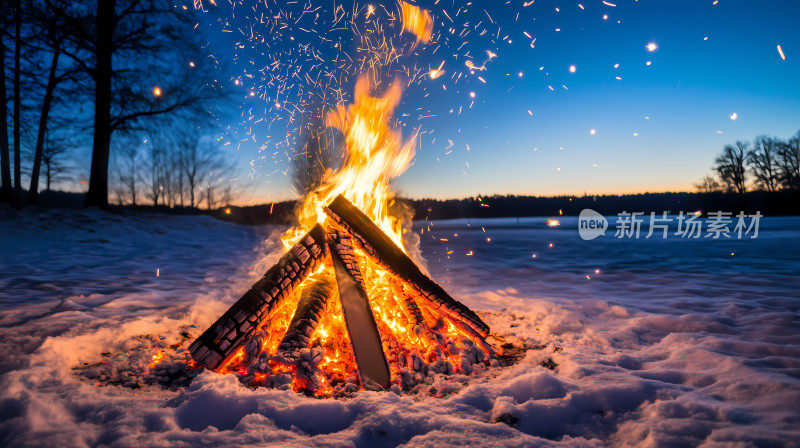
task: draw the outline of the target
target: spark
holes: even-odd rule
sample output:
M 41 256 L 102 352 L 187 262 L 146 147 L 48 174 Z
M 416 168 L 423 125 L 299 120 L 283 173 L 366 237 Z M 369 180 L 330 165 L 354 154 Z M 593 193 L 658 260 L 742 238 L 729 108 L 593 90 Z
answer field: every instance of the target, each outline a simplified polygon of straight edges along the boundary
M 616 4 L 613 4 L 609 2 L 604 0 L 603 3 L 604 4 L 611 7 L 616 7 Z
M 733 121 L 734 121 L 738 118 L 738 114 L 735 112 L 733 113 L 728 117 L 732 120 Z
M 152 91 L 154 96 L 158 97 L 162 95 L 162 91 L 160 87 L 156 86 L 155 86 Z
M 595 129 L 591 129 L 590 131 L 590 135 L 594 135 L 596 134 L 596 130 Z
M 783 51 L 780 45 L 777 45 L 777 49 L 782 60 L 784 60 L 786 59 Z
M 560 221 L 556 219 L 548 219 L 547 223 L 548 227 L 556 227 L 560 225 Z M 552 248 L 552 245 L 551 246 Z
M 575 65 L 571 65 L 569 68 L 569 72 L 571 73 L 575 73 L 576 71 L 576 67 Z
M 156 275 L 156 277 L 160 277 L 160 268 L 157 268 Z
M 654 42 L 651 42 L 646 45 L 647 50 L 650 52 L 654 52 L 658 47 Z

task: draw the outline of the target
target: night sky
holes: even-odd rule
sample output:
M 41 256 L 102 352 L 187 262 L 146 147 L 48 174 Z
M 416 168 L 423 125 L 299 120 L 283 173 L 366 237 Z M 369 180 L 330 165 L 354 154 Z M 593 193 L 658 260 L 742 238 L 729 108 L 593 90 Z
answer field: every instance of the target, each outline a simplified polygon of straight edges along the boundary
M 395 115 L 405 138 L 419 128 L 420 136 L 414 165 L 393 184 L 403 196 L 444 198 L 496 194 L 542 195 L 693 191 L 692 183 L 710 172 L 715 157 L 724 145 L 766 134 L 786 139 L 800 130 L 800 37 L 800 1 L 681 0 L 477 1 L 468 3 L 449 0 L 416 2 L 431 11 L 435 21 L 432 40 L 415 46 L 412 34 L 400 32 L 399 8 L 395 2 L 362 3 L 322 1 L 292 3 L 216 0 L 217 7 L 204 0 L 205 13 L 199 31 L 207 33 L 215 57 L 231 61 L 228 80 L 238 97 L 235 111 L 217 117 L 230 143 L 225 149 L 240 161 L 237 177 L 246 203 L 260 203 L 293 198 L 290 160 L 300 141 L 299 132 L 322 106 L 349 99 L 363 59 L 370 56 L 356 35 L 376 37 L 375 28 L 403 55 L 380 69 L 386 80 L 400 74 L 406 86 L 401 107 Z M 441 66 L 445 74 L 432 80 L 428 72 Z

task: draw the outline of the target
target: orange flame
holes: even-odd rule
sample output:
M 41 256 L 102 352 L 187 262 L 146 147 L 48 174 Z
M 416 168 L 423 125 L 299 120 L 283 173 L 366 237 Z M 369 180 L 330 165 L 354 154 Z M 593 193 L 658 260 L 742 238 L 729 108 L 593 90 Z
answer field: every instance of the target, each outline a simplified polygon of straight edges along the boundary
M 400 131 L 389 127 L 393 111 L 401 97 L 400 83 L 396 79 L 383 96 L 369 96 L 370 85 L 367 76 L 361 76 L 357 82 L 355 90 L 354 103 L 346 107 L 340 104 L 326 116 L 326 124 L 344 132 L 347 151 L 346 163 L 338 172 L 328 171 L 323 177 L 321 186 L 314 192 L 306 197 L 299 214 L 299 227 L 287 231 L 283 238 L 284 244 L 289 247 L 316 223 L 324 224 L 326 217 L 323 209 L 340 193 L 371 218 L 399 247 L 403 248 L 401 222 L 388 214 L 388 206 L 394 196 L 389 187 L 389 181 L 406 171 L 415 153 L 415 137 L 403 143 Z
M 429 11 L 420 8 L 404 1 L 400 1 L 402 14 L 403 29 L 410 32 L 416 36 L 418 41 L 428 42 L 430 40 L 433 28 L 433 19 Z

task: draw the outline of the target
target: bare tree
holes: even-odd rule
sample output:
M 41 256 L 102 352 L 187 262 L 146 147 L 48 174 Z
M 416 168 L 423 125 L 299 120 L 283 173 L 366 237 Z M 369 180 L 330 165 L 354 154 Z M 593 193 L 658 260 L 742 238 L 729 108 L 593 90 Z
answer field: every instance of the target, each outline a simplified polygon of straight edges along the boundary
M 782 187 L 789 190 L 800 191 L 800 130 L 796 135 L 790 138 L 785 142 L 778 142 L 777 147 L 777 166 L 778 174 Z
M 716 178 L 712 175 L 706 175 L 697 183 L 694 184 L 695 188 L 702 193 L 711 193 L 716 192 L 720 190 L 720 185 Z
M 220 148 L 210 137 L 206 136 L 199 138 L 192 135 L 188 135 L 177 142 L 180 159 L 180 165 L 185 176 L 186 188 L 189 198 L 189 207 L 199 206 L 197 190 L 206 182 L 204 197 L 207 203 L 209 196 L 213 200 L 212 173 L 223 173 L 231 168 L 226 164 Z
M 5 55 L 6 49 L 4 41 L 5 31 L 10 25 L 11 21 L 7 18 L 11 16 L 8 14 L 10 6 L 3 1 L 2 6 L 4 22 L 0 23 L 0 131 L 0 172 L 2 179 L 2 186 L 0 190 L 0 202 L 10 202 L 12 195 L 12 189 L 10 165 L 10 150 L 8 131 L 7 101 L 8 101 L 6 89 L 6 74 Z
M 728 191 L 736 192 L 740 195 L 745 195 L 746 191 L 746 174 L 745 161 L 747 157 L 749 144 L 746 142 L 737 141 L 735 145 L 726 145 L 723 150 L 722 154 L 718 156 L 715 162 L 715 168 L 721 180 L 726 184 Z
M 139 153 L 139 149 L 136 145 L 131 144 L 120 150 L 118 154 L 116 166 L 119 182 L 121 184 L 125 199 L 133 206 L 137 206 L 138 186 L 138 180 L 140 176 L 139 164 L 141 163 L 141 158 Z
M 295 153 L 292 163 L 293 167 L 293 181 L 295 188 L 300 195 L 308 194 L 318 188 L 326 170 L 339 167 L 344 159 L 345 150 L 342 144 L 343 138 L 337 140 L 338 132 L 324 126 L 321 118 L 324 114 L 320 112 L 317 120 L 312 122 L 304 131 L 303 144 Z
M 54 183 L 69 180 L 71 169 L 61 160 L 68 149 L 67 145 L 55 144 L 52 140 L 48 139 L 43 147 L 42 154 L 42 162 L 44 165 L 45 191 L 51 191 L 51 185 Z
M 13 122 L 14 162 L 14 184 L 13 197 L 12 201 L 18 208 L 22 208 L 21 167 L 21 153 L 20 130 L 21 114 L 20 107 L 21 103 L 20 86 L 20 74 L 21 72 L 20 59 L 22 43 L 21 35 L 22 15 L 22 9 L 21 0 L 16 0 L 14 13 L 15 27 L 15 39 L 13 92 L 14 97 Z
M 165 154 L 163 149 L 151 144 L 147 162 L 145 164 L 145 174 L 147 186 L 145 197 L 153 201 L 153 206 L 158 206 L 159 199 L 163 199 L 162 194 L 164 190 L 164 164 Z
M 222 193 L 222 201 L 225 207 L 226 207 L 230 206 L 232 199 L 232 186 L 229 184 L 223 188 Z
M 28 40 L 28 45 L 35 55 L 34 59 L 45 59 L 45 56 L 50 55 L 50 60 L 46 85 L 44 87 L 45 92 L 39 110 L 39 121 L 28 195 L 28 204 L 35 204 L 37 200 L 41 165 L 50 114 L 56 87 L 65 81 L 73 78 L 77 72 L 77 67 L 73 64 L 64 64 L 61 56 L 64 37 L 59 18 L 51 13 L 46 7 L 42 8 L 40 2 L 29 2 L 28 21 L 33 24 L 34 33 Z M 39 77 L 37 73 L 31 73 L 26 75 L 35 82 Z M 74 84 L 72 92 L 79 90 Z M 35 67 L 35 61 L 28 64 Z M 59 71 L 59 63 L 62 67 Z
M 70 43 L 78 50 L 64 53 L 84 69 L 93 78 L 95 111 L 90 182 L 86 200 L 86 206 L 107 207 L 108 171 L 112 134 L 116 131 L 132 130 L 136 127 L 169 125 L 169 117 L 204 114 L 208 112 L 208 105 L 222 97 L 213 73 L 215 60 L 203 56 L 203 48 L 194 27 L 191 10 L 176 9 L 170 0 L 77 0 L 70 2 L 44 0 L 53 12 L 66 21 Z
M 204 195 L 208 210 L 212 210 L 212 209 L 216 208 L 216 186 L 213 181 L 209 180 L 205 188 L 205 193 Z
M 755 183 L 767 191 L 772 192 L 776 190 L 779 184 L 778 173 L 778 167 L 776 161 L 776 140 L 766 136 L 759 136 L 754 141 L 754 148 L 748 152 L 746 162 L 752 173 L 755 178 Z

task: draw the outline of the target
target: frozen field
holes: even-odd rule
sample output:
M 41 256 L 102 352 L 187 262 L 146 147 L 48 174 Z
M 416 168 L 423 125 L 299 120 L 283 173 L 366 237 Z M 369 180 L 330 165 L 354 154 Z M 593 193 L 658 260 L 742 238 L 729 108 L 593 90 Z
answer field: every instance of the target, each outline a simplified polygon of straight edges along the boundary
M 147 367 L 157 347 L 184 347 L 222 313 L 280 256 L 274 237 L 282 229 L 242 227 L 199 216 L 119 215 L 81 211 L 46 211 L 13 215 L 5 209 L 0 214 L 0 446 L 328 446 L 491 447 L 640 445 L 645 446 L 797 446 L 800 430 L 800 218 L 762 218 L 758 239 L 612 239 L 613 231 L 591 242 L 579 239 L 576 218 L 563 218 L 559 227 L 547 227 L 545 219 L 459 220 L 417 224 L 428 271 L 450 294 L 478 312 L 501 339 L 528 351 L 516 365 L 482 370 L 470 376 L 441 377 L 417 395 L 363 392 L 348 400 L 313 399 L 288 391 L 244 388 L 233 376 L 202 372 L 187 386 L 162 388 Z M 127 386 L 96 380 L 92 368 L 108 363 Z

